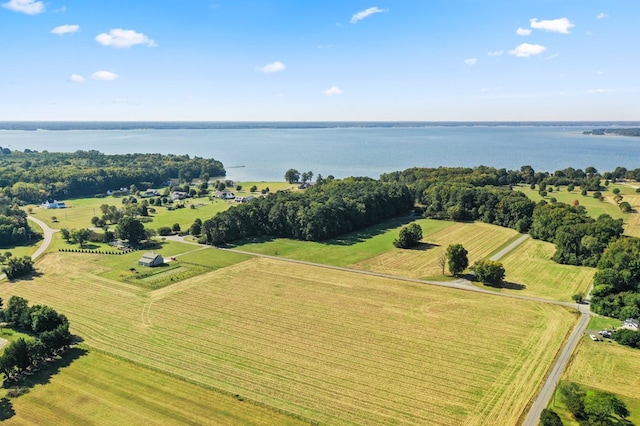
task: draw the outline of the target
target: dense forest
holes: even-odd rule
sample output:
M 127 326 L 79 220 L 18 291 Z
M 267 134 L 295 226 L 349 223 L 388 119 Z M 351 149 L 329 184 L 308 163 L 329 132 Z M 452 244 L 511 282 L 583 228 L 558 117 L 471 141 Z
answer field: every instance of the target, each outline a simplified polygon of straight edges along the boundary
M 15 202 L 30 203 L 40 203 L 48 199 L 63 199 L 73 197 L 91 196 L 124 187 L 129 188 L 132 184 L 141 190 L 160 186 L 171 178 L 175 178 L 182 182 L 189 182 L 195 178 L 226 175 L 222 163 L 216 160 L 184 155 L 140 154 L 105 155 L 97 151 L 77 151 L 73 153 L 36 152 L 28 150 L 23 152 L 13 151 L 0 147 L 0 187 L 5 196 Z
M 368 178 L 350 178 L 342 180 L 331 180 L 309 187 L 305 192 L 290 192 L 282 191 L 262 197 L 220 213 L 202 223 L 202 242 L 217 245 L 233 242 L 243 238 L 262 236 L 269 236 L 318 241 L 341 235 L 410 212 L 414 204 L 411 194 L 406 185 L 398 183 L 385 183 Z

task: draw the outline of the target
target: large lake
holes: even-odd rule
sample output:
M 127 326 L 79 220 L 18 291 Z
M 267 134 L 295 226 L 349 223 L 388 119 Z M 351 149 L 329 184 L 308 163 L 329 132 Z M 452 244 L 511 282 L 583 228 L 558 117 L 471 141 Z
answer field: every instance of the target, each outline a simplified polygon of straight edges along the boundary
M 217 159 L 224 163 L 229 178 L 243 181 L 282 180 L 286 170 L 290 168 L 338 177 L 355 176 L 368 176 L 376 178 L 381 174 L 411 167 L 466 166 L 484 165 L 517 170 L 523 165 L 530 165 L 537 171 L 553 171 L 567 167 L 582 168 L 592 166 L 603 172 L 621 166 L 631 169 L 640 167 L 640 138 L 612 136 L 592 136 L 581 134 L 598 126 L 518 125 L 461 125 L 455 126 L 283 128 L 181 129 L 46 130 L 29 131 L 21 130 L 0 130 L 0 146 L 16 150 L 27 149 L 69 152 L 93 149 L 107 154 L 141 152 L 184 154 Z

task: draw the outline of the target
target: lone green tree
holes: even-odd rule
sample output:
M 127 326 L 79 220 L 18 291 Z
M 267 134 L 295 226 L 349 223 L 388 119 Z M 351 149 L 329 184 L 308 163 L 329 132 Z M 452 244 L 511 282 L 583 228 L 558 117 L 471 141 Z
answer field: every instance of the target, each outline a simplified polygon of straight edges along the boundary
M 423 234 L 422 229 L 419 224 L 413 223 L 403 228 L 402 227 L 399 233 L 399 237 L 393 242 L 394 246 L 400 248 L 409 248 L 417 245 L 422 238 Z
M 503 266 L 500 262 L 489 260 L 482 260 L 477 262 L 476 262 L 473 269 L 476 277 L 481 282 L 493 285 L 497 285 L 501 284 L 505 276 L 505 270 Z
M 127 240 L 134 245 L 138 244 L 140 241 L 146 237 L 144 226 L 139 220 L 128 216 L 125 216 L 118 221 L 118 224 L 116 234 L 120 239 Z
M 291 184 L 295 182 L 299 181 L 300 177 L 300 172 L 299 174 L 298 170 L 292 168 L 292 169 L 287 170 L 284 176 L 286 181 Z
M 448 266 L 449 270 L 452 275 L 456 276 L 466 269 L 468 266 L 468 251 L 460 244 L 453 244 L 447 247 L 447 254 Z

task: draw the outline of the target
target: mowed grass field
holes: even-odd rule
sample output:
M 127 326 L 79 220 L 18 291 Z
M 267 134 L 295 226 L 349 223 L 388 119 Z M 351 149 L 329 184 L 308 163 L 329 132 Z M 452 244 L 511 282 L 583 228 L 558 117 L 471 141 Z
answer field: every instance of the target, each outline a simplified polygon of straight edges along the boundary
M 572 358 L 568 367 L 563 375 L 563 380 L 573 381 L 585 387 L 613 393 L 621 397 L 631 412 L 629 419 L 633 424 L 640 424 L 640 351 L 612 342 L 601 341 L 597 342 L 592 341 L 588 336 L 584 336 Z
M 382 254 L 351 265 L 355 268 L 382 273 L 421 279 L 426 279 L 436 277 L 442 277 L 442 269 L 438 262 L 438 258 L 449 245 L 459 243 L 463 245 L 468 252 L 469 265 L 490 255 L 519 234 L 514 230 L 479 222 L 474 223 L 440 222 L 448 225 L 439 229 L 435 227 L 433 232 L 423 232 L 422 246 L 417 249 L 406 250 L 396 249 L 392 246 Z M 394 230 L 392 234 L 396 238 L 399 230 Z
M 94 425 L 102 424 L 117 425 L 201 425 L 205 424 L 226 425 L 303 425 L 303 422 L 268 409 L 237 400 L 232 396 L 219 393 L 99 352 L 77 348 L 71 350 L 64 359 L 52 366 L 56 371 L 52 375 L 44 371 L 31 378 L 36 383 L 26 395 L 10 399 L 13 415 L 4 411 L 4 425 L 42 425 L 61 424 Z
M 287 239 L 260 240 L 252 242 L 248 242 L 235 246 L 236 249 L 257 253 L 344 267 L 352 265 L 390 251 L 398 250 L 393 245 L 393 241 L 397 238 L 401 227 L 411 223 L 411 218 L 399 218 L 336 238 L 320 242 L 303 241 Z M 431 220 L 433 219 L 422 219 L 414 221 L 422 227 L 423 235 L 427 236 L 452 226 L 454 222 Z
M 516 424 L 544 377 L 562 343 L 578 317 L 562 307 L 409 283 L 270 259 L 254 258 L 153 291 L 94 275 L 87 265 L 67 253 L 50 253 L 37 262 L 43 276 L 16 284 L 0 283 L 0 294 L 6 301 L 13 293 L 26 298 L 32 303 L 48 304 L 69 317 L 73 332 L 83 337 L 90 347 L 199 383 L 253 400 L 327 424 L 438 424 L 447 425 Z
M 505 281 L 511 284 L 525 285 L 524 289 L 513 289 L 510 285 L 496 291 L 532 295 L 556 300 L 571 301 L 571 296 L 579 292 L 586 294 L 593 278 L 595 268 L 582 267 L 558 264 L 551 259 L 556 250 L 554 244 L 538 240 L 528 239 L 500 260 L 506 271 Z

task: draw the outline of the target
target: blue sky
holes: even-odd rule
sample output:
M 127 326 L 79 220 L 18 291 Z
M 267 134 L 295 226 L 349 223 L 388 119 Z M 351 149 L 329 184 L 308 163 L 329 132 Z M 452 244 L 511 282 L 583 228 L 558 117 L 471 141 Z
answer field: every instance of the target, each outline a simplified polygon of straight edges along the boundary
M 206 121 L 413 120 L 640 120 L 640 56 L 637 44 L 640 39 L 640 2 L 633 0 L 401 0 L 372 1 L 348 0 L 102 0 L 0 0 L 0 120 L 173 120 Z

